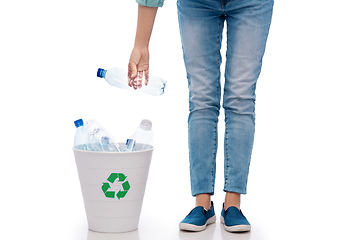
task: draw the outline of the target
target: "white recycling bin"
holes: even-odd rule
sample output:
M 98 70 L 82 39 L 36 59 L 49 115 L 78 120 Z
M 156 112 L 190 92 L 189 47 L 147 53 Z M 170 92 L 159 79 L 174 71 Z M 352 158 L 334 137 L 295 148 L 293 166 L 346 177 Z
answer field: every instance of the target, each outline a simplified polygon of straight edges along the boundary
M 116 233 L 136 230 L 138 226 L 147 179 L 153 150 L 150 146 L 148 150 L 128 152 L 99 152 L 78 150 L 73 148 L 76 163 L 87 217 L 89 229 L 98 232 Z M 120 143 L 121 149 L 124 149 L 125 143 Z

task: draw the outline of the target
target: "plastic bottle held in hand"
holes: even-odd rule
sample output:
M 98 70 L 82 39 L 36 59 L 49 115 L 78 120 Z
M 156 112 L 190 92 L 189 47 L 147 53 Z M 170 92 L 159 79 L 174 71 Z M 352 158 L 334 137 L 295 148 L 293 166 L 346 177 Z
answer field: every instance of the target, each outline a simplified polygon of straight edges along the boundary
M 128 152 L 131 151 L 139 151 L 146 150 L 152 148 L 153 140 L 152 124 L 150 120 L 144 119 L 141 123 L 137 128 L 133 135 L 127 141 L 126 147 L 124 151 Z
M 163 95 L 166 84 L 166 80 L 159 77 L 151 76 L 149 78 L 148 85 L 145 85 L 145 74 L 143 71 L 142 76 L 143 74 L 142 86 L 136 90 L 128 85 L 128 70 L 123 69 L 114 67 L 106 70 L 99 68 L 97 72 L 97 76 L 101 78 L 105 78 L 106 81 L 111 85 L 125 90 L 129 90 L 136 91 L 144 93 L 155 96 Z M 139 73 L 134 82 L 140 81 L 140 76 Z
M 101 125 L 96 121 L 91 119 L 91 120 L 86 121 L 84 125 L 90 130 L 89 138 L 89 142 L 94 152 L 95 151 L 116 152 L 121 152 L 120 148 L 118 144 L 109 132 Z
M 94 150 L 89 143 L 89 139 L 90 133 L 91 132 L 88 128 L 84 127 L 82 118 L 78 120 L 74 121 L 74 123 L 77 129 L 75 134 L 74 143 L 74 148 L 77 149 L 81 150 L 92 151 Z

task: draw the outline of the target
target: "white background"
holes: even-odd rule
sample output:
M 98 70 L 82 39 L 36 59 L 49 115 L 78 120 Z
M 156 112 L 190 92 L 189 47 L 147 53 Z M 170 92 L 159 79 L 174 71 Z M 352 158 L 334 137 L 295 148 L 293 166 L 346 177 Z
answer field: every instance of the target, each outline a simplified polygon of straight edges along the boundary
M 88 232 L 86 218 L 72 148 L 75 127 L 73 121 L 79 118 L 94 118 L 107 128 L 120 141 L 125 141 L 144 117 L 152 120 L 155 137 L 155 148 L 151 165 L 139 228 L 133 239 L 202 239 L 206 235 L 183 235 L 176 226 L 194 205 L 190 192 L 187 141 L 188 91 L 177 22 L 176 1 L 166 0 L 163 8 L 159 9 L 150 45 L 150 73 L 168 79 L 165 95 L 156 97 L 134 94 L 109 86 L 105 81 L 96 77 L 97 68 L 126 67 L 134 40 L 137 15 L 137 5 L 134 0 L 70 1 L 19 0 L 0 2 L 1 116 L 0 218 L 2 222 L 0 234 L 1 239 L 22 239 L 34 237 L 38 239 L 97 239 L 94 233 Z M 310 0 L 300 1 L 276 0 L 274 14 L 261 74 L 257 85 L 256 134 L 248 186 L 248 194 L 243 197 L 242 209 L 254 227 L 251 235 L 235 236 L 250 239 L 359 239 L 359 162 L 359 121 L 359 68 L 360 41 L 359 28 L 360 18 L 357 1 Z M 221 111 L 219 126 L 219 140 L 215 209 L 219 217 L 223 198 L 223 143 L 224 117 Z M 226 235 L 217 224 L 215 233 L 207 231 L 206 239 L 234 239 L 233 235 Z

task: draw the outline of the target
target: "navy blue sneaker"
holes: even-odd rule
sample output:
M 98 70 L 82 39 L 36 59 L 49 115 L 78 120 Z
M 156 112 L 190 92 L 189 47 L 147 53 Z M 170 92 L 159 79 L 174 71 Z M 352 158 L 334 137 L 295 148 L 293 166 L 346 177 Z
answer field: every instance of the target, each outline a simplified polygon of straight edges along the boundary
M 181 230 L 190 231 L 201 231 L 205 229 L 207 225 L 214 223 L 216 221 L 215 210 L 214 212 L 213 202 L 211 202 L 211 207 L 210 209 L 206 211 L 203 207 L 199 206 L 192 209 L 190 213 L 180 222 L 179 227 Z
M 251 225 L 243 214 L 238 208 L 234 207 L 229 207 L 225 212 L 224 208 L 224 204 L 223 207 L 221 214 L 221 223 L 224 224 L 225 230 L 229 232 L 243 232 L 250 231 L 251 229 Z

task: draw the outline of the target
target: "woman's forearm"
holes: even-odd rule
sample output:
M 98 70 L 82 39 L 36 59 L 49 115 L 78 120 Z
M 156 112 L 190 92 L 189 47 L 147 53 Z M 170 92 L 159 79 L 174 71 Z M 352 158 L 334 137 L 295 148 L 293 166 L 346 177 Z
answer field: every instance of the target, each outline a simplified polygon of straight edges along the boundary
M 135 41 L 135 47 L 146 48 L 148 47 L 153 27 L 158 7 L 148 7 L 140 5 L 138 5 L 138 18 L 136 34 Z

